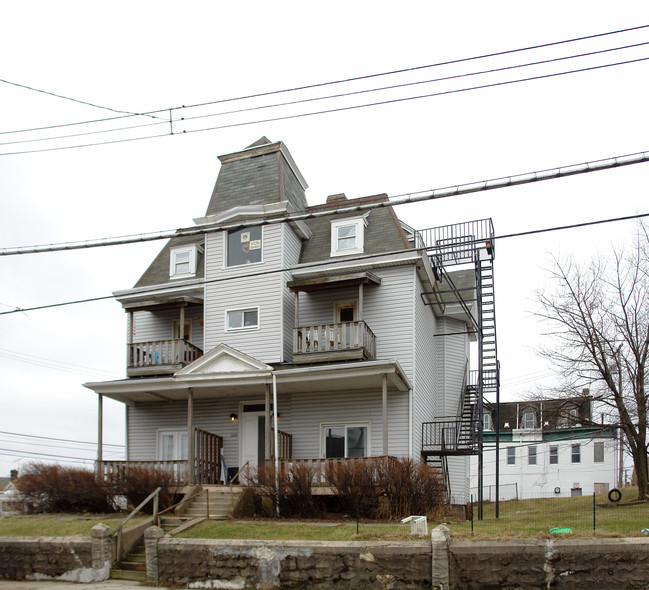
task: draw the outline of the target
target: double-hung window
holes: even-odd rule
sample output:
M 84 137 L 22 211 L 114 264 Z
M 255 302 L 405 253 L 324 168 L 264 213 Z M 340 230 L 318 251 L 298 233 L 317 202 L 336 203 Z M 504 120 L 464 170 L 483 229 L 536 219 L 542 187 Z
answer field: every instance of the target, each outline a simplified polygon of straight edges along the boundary
M 581 455 L 580 444 L 575 444 L 571 445 L 571 459 L 572 463 L 580 463 L 581 461 Z
M 251 329 L 255 329 L 259 327 L 259 308 L 253 308 L 234 310 L 228 310 L 226 313 L 226 330 L 231 331 Z
M 364 230 L 366 226 L 366 216 L 361 217 L 341 220 L 331 222 L 331 257 L 364 253 Z
M 196 274 L 196 248 L 195 244 L 190 246 L 175 248 L 170 251 L 170 278 L 185 278 L 193 276 Z
M 516 455 L 516 448 L 514 447 L 507 447 L 507 465 L 515 465 Z
M 549 448 L 549 463 L 554 465 L 558 464 L 559 455 L 558 450 L 558 445 L 551 445 Z
M 595 442 L 593 447 L 594 451 L 594 463 L 604 463 L 604 442 Z
M 536 465 L 537 463 L 537 447 L 535 446 L 529 446 L 528 449 L 528 465 Z
M 523 418 L 523 428 L 526 429 L 531 429 L 535 428 L 535 416 L 534 412 L 525 412 Z
M 334 424 L 330 425 L 323 425 L 323 454 L 325 458 L 365 457 L 369 455 L 368 428 L 368 424 Z

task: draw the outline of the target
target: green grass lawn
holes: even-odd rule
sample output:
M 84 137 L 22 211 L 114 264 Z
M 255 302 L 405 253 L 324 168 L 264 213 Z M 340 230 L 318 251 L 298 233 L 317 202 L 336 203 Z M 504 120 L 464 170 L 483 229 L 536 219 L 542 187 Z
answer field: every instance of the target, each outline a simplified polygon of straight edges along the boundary
M 477 520 L 477 506 L 474 507 L 473 531 L 469 521 L 461 521 L 456 517 L 441 518 L 436 522 L 429 520 L 429 530 L 443 521 L 450 529 L 454 539 L 503 539 L 548 537 L 552 527 L 570 528 L 573 532 L 569 536 L 585 538 L 608 536 L 640 536 L 642 529 L 649 528 L 649 502 L 633 503 L 638 493 L 634 488 L 625 488 L 622 502 L 615 504 L 609 502 L 605 493 L 595 497 L 595 531 L 593 527 L 593 496 L 504 501 L 500 503 L 500 517 L 495 519 L 495 503 L 484 503 L 484 520 Z M 272 520 L 206 521 L 180 535 L 187 538 L 345 541 L 412 540 L 409 526 L 396 523 L 373 523 L 361 522 L 357 535 L 356 523 L 348 519 L 343 522 L 297 522 Z M 0 518 L 0 536 L 65 536 L 78 535 L 89 536 L 91 528 L 101 521 L 113 530 L 122 522 L 123 516 L 106 515 L 29 515 L 24 516 Z M 141 523 L 143 517 L 134 520 Z
M 43 514 L 41 515 L 25 515 L 0 518 L 0 537 L 19 536 L 90 536 L 92 527 L 99 523 L 105 524 L 112 530 L 116 529 L 124 519 L 125 515 L 84 515 L 62 514 Z M 135 518 L 130 520 L 127 526 L 141 522 L 145 518 Z

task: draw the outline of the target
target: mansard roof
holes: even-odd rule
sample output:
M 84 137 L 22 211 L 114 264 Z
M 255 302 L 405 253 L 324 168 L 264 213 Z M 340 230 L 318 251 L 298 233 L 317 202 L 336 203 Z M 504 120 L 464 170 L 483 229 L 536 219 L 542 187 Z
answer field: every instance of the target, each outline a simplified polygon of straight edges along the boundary
M 307 263 L 325 260 L 330 258 L 331 246 L 331 222 L 367 215 L 367 225 L 364 241 L 364 254 L 375 254 L 406 249 L 410 247 L 402 227 L 391 206 L 384 206 L 366 210 L 330 215 L 308 219 L 307 224 L 313 235 L 303 247 L 300 263 Z M 346 199 L 343 195 L 338 195 L 325 204 L 309 207 L 308 211 L 316 212 L 341 208 L 348 208 L 374 202 L 389 203 L 387 195 L 383 194 L 353 199 Z

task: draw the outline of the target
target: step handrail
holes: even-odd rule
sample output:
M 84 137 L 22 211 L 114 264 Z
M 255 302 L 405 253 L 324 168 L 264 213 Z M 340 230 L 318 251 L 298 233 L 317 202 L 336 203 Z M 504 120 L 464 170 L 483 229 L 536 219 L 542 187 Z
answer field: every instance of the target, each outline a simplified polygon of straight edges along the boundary
M 171 511 L 181 505 L 207 491 L 206 489 L 198 489 L 193 492 L 188 496 L 183 497 L 183 499 L 175 504 L 158 513 L 158 516 L 161 516 L 166 513 Z
M 227 486 L 231 486 L 233 481 L 238 478 L 239 474 L 249 465 L 249 461 L 246 461 L 246 462 L 236 473 L 230 480 L 227 485 Z
M 162 488 L 158 487 L 144 500 L 135 508 L 131 512 L 118 526 L 112 533 L 111 537 L 117 537 L 116 559 L 118 562 L 121 558 L 122 544 L 122 532 L 124 525 L 142 509 L 147 503 L 153 499 L 153 523 L 156 524 L 159 522 L 158 516 L 159 494 Z

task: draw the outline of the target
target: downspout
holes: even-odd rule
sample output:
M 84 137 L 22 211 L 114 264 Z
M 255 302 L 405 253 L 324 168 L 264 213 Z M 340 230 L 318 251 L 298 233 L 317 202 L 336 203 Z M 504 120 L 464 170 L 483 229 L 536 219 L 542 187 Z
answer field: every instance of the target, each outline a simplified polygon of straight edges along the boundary
M 272 375 L 273 383 L 273 414 L 274 436 L 274 447 L 275 469 L 276 502 L 276 513 L 278 517 L 280 515 L 279 500 L 279 466 L 278 445 L 278 416 L 277 393 L 277 386 L 276 375 L 273 371 Z

